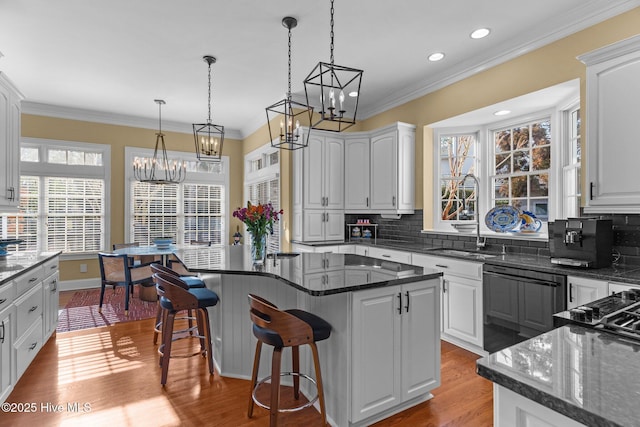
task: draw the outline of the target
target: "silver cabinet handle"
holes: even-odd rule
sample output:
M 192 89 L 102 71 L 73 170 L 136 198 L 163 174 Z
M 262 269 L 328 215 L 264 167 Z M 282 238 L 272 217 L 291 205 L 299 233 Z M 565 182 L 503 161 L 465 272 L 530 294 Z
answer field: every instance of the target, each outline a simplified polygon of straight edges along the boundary
M 326 222 L 329 222 L 329 214 L 327 211 L 326 216 Z
M 8 189 L 9 193 L 8 200 L 13 201 L 15 200 L 15 188 L 13 187 L 9 187 Z
M 447 265 L 437 264 L 434 266 L 441 268 L 448 268 L 448 266 Z
M 29 310 L 29 312 L 34 312 L 36 309 L 37 311 L 38 305 L 34 305 L 36 306 L 32 306 Z
M 30 283 L 32 283 L 38 280 L 38 278 L 36 277 L 34 277 L 30 279 L 29 282 Z
M 35 342 L 31 344 L 29 348 L 29 350 L 32 350 L 36 348 L 37 344 L 37 342 Z
M 56 292 L 57 290 L 57 281 L 58 280 L 54 279 L 51 284 L 51 292 Z M 274 258 L 275 260 L 275 257 Z
M 3 320 L 1 325 L 1 329 L 2 333 L 0 337 L 0 343 L 4 343 L 5 339 L 5 327 L 4 320 Z
M 446 293 L 446 280 L 443 279 L 442 283 L 443 287 L 442 285 L 442 290 L 443 294 Z
M 391 258 L 391 255 L 386 254 L 382 254 L 381 256 L 387 258 Z
M 8 300 L 5 298 L 1 299 L 0 300 L 0 305 L 6 302 Z
M 369 207 L 369 197 L 366 197 L 366 207 Z
M 396 204 L 396 196 L 393 196 L 392 199 L 392 206 L 394 206 L 395 208 Z

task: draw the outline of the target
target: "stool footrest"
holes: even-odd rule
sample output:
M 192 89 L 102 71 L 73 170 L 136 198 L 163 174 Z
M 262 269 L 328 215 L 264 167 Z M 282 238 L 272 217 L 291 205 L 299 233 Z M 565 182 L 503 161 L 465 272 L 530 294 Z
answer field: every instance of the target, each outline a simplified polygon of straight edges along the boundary
M 263 379 L 257 383 L 253 390 L 252 394 L 252 398 L 256 405 L 267 410 L 271 410 L 270 406 L 258 400 L 256 393 L 257 389 L 263 384 L 271 379 L 271 376 L 268 376 Z M 294 407 L 290 408 L 279 408 L 278 412 L 282 413 L 298 411 L 310 407 L 318 400 L 318 396 L 317 392 L 315 396 L 307 402 L 299 406 Z M 280 375 L 281 377 L 286 376 L 298 376 L 298 377 L 309 381 L 315 385 L 317 391 L 317 383 L 313 378 L 308 375 L 302 373 L 290 372 L 282 372 Z

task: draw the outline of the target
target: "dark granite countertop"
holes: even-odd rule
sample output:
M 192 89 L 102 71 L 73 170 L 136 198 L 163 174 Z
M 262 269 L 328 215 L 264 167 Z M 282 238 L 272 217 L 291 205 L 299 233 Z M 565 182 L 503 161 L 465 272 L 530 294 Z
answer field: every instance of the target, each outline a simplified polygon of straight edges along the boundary
M 61 252 L 32 252 L 16 253 L 0 258 L 0 285 L 8 282 L 17 276 L 27 272 L 56 256 L 60 255 Z
M 640 370 L 640 342 L 628 341 L 607 332 L 573 325 L 568 325 L 548 332 L 485 357 L 477 361 L 477 373 L 482 376 L 529 399 L 588 426 L 638 426 L 640 422 L 640 378 L 637 374 Z
M 527 270 L 541 271 L 558 274 L 583 277 L 607 281 L 619 281 L 631 284 L 640 285 L 640 265 L 614 265 L 605 268 L 591 269 L 563 266 L 552 264 L 549 257 L 521 254 L 508 253 L 504 255 L 499 253 L 483 250 L 476 251 L 472 250 L 457 250 L 453 248 L 427 247 L 421 244 L 397 240 L 378 239 L 376 243 L 372 241 L 343 242 L 298 243 L 313 246 L 320 246 L 347 244 L 354 244 L 379 247 L 450 258 L 456 258 L 469 261 L 477 261 L 487 264 L 521 268 Z
M 264 266 L 256 267 L 251 261 L 248 246 L 238 246 L 183 248 L 176 249 L 175 254 L 190 271 L 208 273 L 259 275 L 275 278 L 312 295 L 319 296 L 408 283 L 439 277 L 443 274 L 439 271 L 351 254 L 322 253 L 283 254 L 266 260 Z M 338 274 L 339 279 L 334 279 L 330 272 Z M 326 280 L 320 277 L 326 274 Z

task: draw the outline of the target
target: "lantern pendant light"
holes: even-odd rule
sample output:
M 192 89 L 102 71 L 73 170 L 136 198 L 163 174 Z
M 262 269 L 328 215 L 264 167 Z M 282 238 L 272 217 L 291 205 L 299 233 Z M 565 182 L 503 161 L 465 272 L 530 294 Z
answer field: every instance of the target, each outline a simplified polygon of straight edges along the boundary
M 218 162 L 222 159 L 222 152 L 224 137 L 224 126 L 213 124 L 211 118 L 211 65 L 216 62 L 216 58 L 209 55 L 202 57 L 208 65 L 208 118 L 207 123 L 201 124 L 193 124 L 193 128 L 195 144 L 196 154 L 199 161 Z
M 342 132 L 355 124 L 360 94 L 360 88 L 363 70 L 334 64 L 334 0 L 330 1 L 330 63 L 319 62 L 304 81 L 307 104 L 313 106 L 318 114 L 317 120 L 312 124 L 311 129 Z
M 297 19 L 290 17 L 284 17 L 281 24 L 288 29 L 288 90 L 284 99 L 276 103 L 266 107 L 266 111 L 269 131 L 272 146 L 282 149 L 293 150 L 303 148 L 307 146 L 309 133 L 302 131 L 300 121 L 303 121 L 302 125 L 310 125 L 313 113 L 313 108 L 307 105 L 292 100 L 291 93 L 291 29 L 297 27 Z
M 156 135 L 156 142 L 153 156 L 151 159 L 145 158 L 144 159 L 136 158 L 133 163 L 134 178 L 138 181 L 154 184 L 177 184 L 183 182 L 186 176 L 186 163 L 182 161 L 169 161 L 164 140 L 164 135 L 161 129 L 161 109 L 165 102 L 164 100 L 157 99 L 153 101 L 158 104 L 159 112 L 159 129 Z

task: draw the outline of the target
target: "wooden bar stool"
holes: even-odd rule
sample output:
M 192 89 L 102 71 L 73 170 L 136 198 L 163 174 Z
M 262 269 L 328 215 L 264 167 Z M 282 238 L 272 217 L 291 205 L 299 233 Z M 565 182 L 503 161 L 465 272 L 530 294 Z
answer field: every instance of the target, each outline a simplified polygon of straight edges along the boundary
M 305 408 L 312 405 L 318 398 L 324 425 L 327 424 L 323 389 L 318 352 L 316 342 L 329 338 L 331 331 L 331 325 L 316 315 L 298 309 L 280 310 L 273 304 L 263 298 L 249 294 L 250 316 L 253 323 L 253 333 L 258 340 L 256 346 L 252 376 L 248 416 L 252 418 L 254 403 L 270 411 L 270 426 L 277 426 L 277 420 L 278 412 L 288 412 Z M 287 410 L 280 409 L 280 377 L 286 375 L 292 375 L 294 384 L 293 389 L 295 399 L 299 399 L 299 381 L 301 377 L 317 384 L 317 395 L 307 403 Z M 312 351 L 316 376 L 316 381 L 306 375 L 299 372 L 299 345 L 310 345 Z M 271 375 L 257 382 L 261 351 L 263 343 L 273 346 Z M 281 362 L 282 350 L 286 347 L 292 347 L 292 364 L 293 372 L 281 373 Z M 270 379 L 270 405 L 265 405 L 256 398 L 255 392 L 258 387 Z
M 152 273 L 164 273 L 179 278 L 186 283 L 189 288 L 207 288 L 203 280 L 196 276 L 183 276 L 170 268 L 157 263 L 153 263 L 150 266 Z M 153 344 L 156 344 L 158 336 L 162 332 L 163 316 L 163 310 L 158 299 L 156 319 L 154 326 Z M 188 320 L 188 326 L 190 330 L 193 328 L 193 322 L 194 318 L 191 310 L 189 310 L 187 316 L 178 318 L 176 319 L 184 319 Z M 174 331 L 178 333 L 185 331 Z
M 160 363 L 162 370 L 161 383 L 164 387 L 166 383 L 173 340 L 188 338 L 198 338 L 200 342 L 200 351 L 192 354 L 183 354 L 175 357 L 189 357 L 201 354 L 207 358 L 210 375 L 214 374 L 213 354 L 209 318 L 207 308 L 214 306 L 218 303 L 219 299 L 216 293 L 206 288 L 189 288 L 187 284 L 179 278 L 163 273 L 155 273 L 153 276 L 161 307 L 165 312 L 163 316 L 162 337 L 162 343 L 157 350 L 160 355 Z M 196 314 L 198 334 L 174 337 L 173 328 L 176 315 L 180 310 L 194 310 Z

